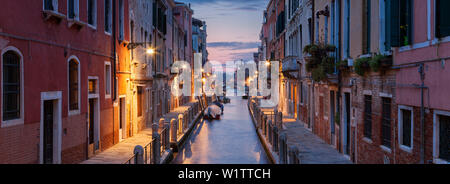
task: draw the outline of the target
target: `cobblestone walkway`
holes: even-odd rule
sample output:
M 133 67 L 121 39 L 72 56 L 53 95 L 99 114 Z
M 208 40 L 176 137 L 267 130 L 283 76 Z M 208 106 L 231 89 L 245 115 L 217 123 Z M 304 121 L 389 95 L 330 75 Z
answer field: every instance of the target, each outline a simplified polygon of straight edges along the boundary
M 136 145 L 140 145 L 144 147 L 146 145 L 152 140 L 152 133 L 151 129 L 145 129 L 136 135 L 130 138 L 126 139 L 112 147 L 99 154 L 92 158 L 81 163 L 82 164 L 122 164 L 124 163 L 133 156 L 133 151 Z
M 352 164 L 352 162 L 346 158 L 330 145 L 326 143 L 316 135 L 309 131 L 298 121 L 291 119 L 283 119 L 283 125 L 287 128 L 286 133 L 287 131 L 288 144 L 298 146 L 300 153 L 301 164 Z

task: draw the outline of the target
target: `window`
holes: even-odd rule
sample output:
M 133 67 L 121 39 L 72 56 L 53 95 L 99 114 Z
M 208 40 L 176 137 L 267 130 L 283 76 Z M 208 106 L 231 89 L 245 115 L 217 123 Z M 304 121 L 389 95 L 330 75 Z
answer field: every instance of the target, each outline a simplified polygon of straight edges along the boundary
M 143 87 L 139 86 L 137 88 L 137 116 L 140 117 L 143 115 Z
M 97 94 L 97 80 L 95 79 L 89 79 L 88 84 L 88 90 L 89 94 Z
M 413 109 L 409 107 L 399 107 L 399 119 L 398 117 L 399 123 L 399 144 L 405 148 L 410 149 L 412 148 L 413 140 Z
M 450 162 L 450 116 L 439 115 L 438 117 L 439 121 L 439 158 L 447 161 Z
M 43 1 L 44 3 L 44 10 L 54 11 L 57 12 L 58 10 L 58 0 L 45 0 Z
M 124 4 L 123 0 L 119 0 L 119 40 L 124 40 Z
M 21 76 L 20 69 L 21 57 L 16 52 L 12 51 L 8 51 L 2 55 L 3 69 L 3 82 L 2 90 L 3 97 L 2 102 L 3 100 L 3 114 L 2 116 L 4 121 L 12 120 L 21 118 Z
M 79 1 L 77 0 L 70 0 L 66 1 L 68 2 L 68 18 L 70 19 L 74 19 L 79 20 Z
M 79 63 L 77 60 L 73 59 L 72 58 L 69 62 L 69 110 L 71 111 L 75 110 L 79 110 Z
M 388 148 L 391 148 L 391 99 L 389 98 L 382 98 L 382 120 L 381 135 L 382 145 Z
M 88 13 L 87 11 L 88 17 L 88 24 L 94 27 L 96 27 L 97 23 L 97 1 L 95 0 L 89 0 L 87 1 L 88 5 L 87 4 L 88 8 Z
M 364 117 L 364 137 L 371 139 L 372 137 L 372 96 L 366 95 L 364 96 L 365 100 Z
M 106 62 L 105 65 L 105 94 L 107 98 L 109 97 L 110 99 L 111 95 L 111 64 L 110 62 Z
M 308 20 L 308 26 L 309 30 L 308 28 L 309 32 L 309 43 L 312 43 L 313 39 L 313 29 L 312 20 L 310 17 Z
M 105 27 L 105 32 L 107 33 L 111 33 L 112 29 L 112 5 L 111 0 L 105 0 L 104 3 L 105 21 L 104 19 Z
M 285 27 L 285 13 L 283 10 L 278 16 L 276 24 L 276 35 L 277 37 L 284 31 Z
M 390 37 L 391 47 L 399 47 L 409 45 L 412 43 L 412 20 L 413 16 L 412 11 L 412 0 L 394 0 L 390 1 L 386 1 L 387 5 L 390 10 L 390 16 L 388 19 L 390 23 L 390 33 L 391 33 Z
M 450 17 L 450 11 L 448 11 L 448 9 L 450 6 L 450 1 L 446 0 L 436 0 L 436 36 L 437 38 L 441 38 L 445 37 L 450 36 L 450 19 L 447 18 Z
M 364 8 L 363 15 L 364 19 L 363 24 L 363 53 L 366 54 L 370 53 L 371 36 L 371 0 L 364 0 L 364 5 L 363 3 Z

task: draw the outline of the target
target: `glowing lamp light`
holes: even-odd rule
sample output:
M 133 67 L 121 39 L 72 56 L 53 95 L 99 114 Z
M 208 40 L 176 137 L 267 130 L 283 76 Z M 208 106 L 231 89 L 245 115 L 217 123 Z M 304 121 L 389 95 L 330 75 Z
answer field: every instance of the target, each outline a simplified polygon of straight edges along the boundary
M 147 49 L 146 53 L 150 55 L 153 55 L 155 52 L 155 50 L 153 49 Z
M 266 63 L 266 66 L 270 66 L 271 64 L 268 60 Z

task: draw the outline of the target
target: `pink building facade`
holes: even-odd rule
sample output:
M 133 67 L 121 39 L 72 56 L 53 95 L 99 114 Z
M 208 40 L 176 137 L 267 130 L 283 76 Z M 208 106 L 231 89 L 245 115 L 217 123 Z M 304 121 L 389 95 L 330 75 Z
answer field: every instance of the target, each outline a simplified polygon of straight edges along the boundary
M 408 43 L 402 42 L 398 47 L 393 49 L 394 63 L 396 69 L 397 67 L 396 78 L 397 87 L 396 94 L 396 102 L 398 105 L 398 130 L 397 132 L 399 147 L 396 151 L 401 163 L 450 163 L 450 84 L 450 41 L 450 20 L 448 22 L 450 2 L 441 0 L 413 0 L 411 5 L 402 5 L 407 12 L 410 6 L 412 18 L 407 17 L 404 19 L 412 23 L 405 26 L 408 34 L 402 34 L 400 31 L 401 36 L 409 39 Z

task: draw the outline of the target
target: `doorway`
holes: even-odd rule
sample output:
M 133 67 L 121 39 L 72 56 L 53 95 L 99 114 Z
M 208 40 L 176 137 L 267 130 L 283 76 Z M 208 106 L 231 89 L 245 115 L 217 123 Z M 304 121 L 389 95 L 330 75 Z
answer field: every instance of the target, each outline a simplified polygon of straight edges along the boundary
M 61 153 L 62 131 L 61 104 L 62 92 L 42 92 L 41 95 L 41 111 L 40 130 L 40 134 L 39 159 L 40 159 L 39 163 L 44 164 L 57 164 L 61 163 Z
M 119 141 L 121 141 L 126 138 L 126 116 L 125 118 L 126 112 L 126 101 L 125 97 L 121 97 L 119 101 Z
M 96 153 L 99 149 L 99 108 L 98 99 L 96 98 L 90 98 L 88 102 L 88 133 L 87 137 L 88 139 L 88 152 L 87 156 L 88 158 L 92 158 Z
M 54 133 L 53 129 L 54 125 L 54 110 L 53 101 L 51 100 L 46 100 L 48 101 L 44 101 L 44 109 L 43 118 L 44 127 L 43 132 L 44 130 L 43 138 L 44 136 L 43 143 L 44 148 L 43 151 L 43 163 L 46 164 L 53 164 L 54 158 L 53 160 L 54 142 Z
M 350 135 L 351 115 L 351 110 L 350 97 L 350 93 L 345 93 L 344 98 L 344 120 L 343 129 L 344 149 L 344 153 L 345 155 L 349 155 L 350 151 Z
M 336 145 L 335 130 L 335 93 L 334 91 L 330 91 L 330 125 L 331 143 L 332 145 Z
M 294 110 L 293 108 L 294 112 L 294 119 L 297 119 L 298 117 L 298 108 L 297 104 L 298 106 L 297 100 L 298 102 L 298 89 L 297 85 L 294 84 L 293 91 L 293 102 Z

